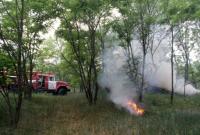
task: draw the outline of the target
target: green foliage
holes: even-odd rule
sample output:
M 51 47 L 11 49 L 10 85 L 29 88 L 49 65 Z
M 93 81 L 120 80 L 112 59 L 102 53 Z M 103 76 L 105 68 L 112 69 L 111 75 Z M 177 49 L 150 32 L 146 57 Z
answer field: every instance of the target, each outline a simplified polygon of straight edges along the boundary
M 13 63 L 14 61 L 5 53 L 0 51 L 0 70 L 1 70 L 5 67 L 8 69 L 13 69 Z
M 199 24 L 200 10 L 200 4 L 199 0 L 125 0 L 62 0 L 25 0 L 24 26 L 23 41 L 23 54 L 25 58 L 31 57 L 36 64 L 36 69 L 45 72 L 53 72 L 57 74 L 60 79 L 68 81 L 75 87 L 78 87 L 81 83 L 81 74 L 79 69 L 81 64 L 83 70 L 82 74 L 86 76 L 85 80 L 95 80 L 94 72 L 89 73 L 92 63 L 93 51 L 95 47 L 94 61 L 98 71 L 103 67 L 99 56 L 102 52 L 103 47 L 101 45 L 104 41 L 100 39 L 106 37 L 107 32 L 112 29 L 115 35 L 117 33 L 120 40 L 123 47 L 130 47 L 131 41 L 135 38 L 147 43 L 150 38 L 150 35 L 152 31 L 151 26 L 162 24 L 173 25 L 177 30 L 179 25 L 187 21 L 195 21 Z M 10 50 L 12 59 L 3 53 L 0 53 L 0 69 L 4 67 L 13 68 L 13 62 L 15 62 L 17 52 L 16 49 L 18 44 L 17 29 L 17 25 L 19 18 L 14 18 L 10 16 L 17 17 L 16 4 L 14 0 L 9 1 L 5 0 L 3 4 L 0 5 L 0 27 L 4 37 L 8 44 L 8 46 L 0 46 L 6 53 Z M 43 43 L 44 47 L 40 47 L 43 40 L 40 34 L 47 32 L 49 27 L 56 18 L 60 18 L 61 24 L 56 33 L 58 37 L 64 39 L 63 44 L 64 47 L 58 47 L 56 39 L 49 39 Z M 200 86 L 200 71 L 199 62 L 197 62 L 192 64 L 189 74 L 190 81 L 197 86 Z M 118 10 L 121 15 L 118 19 L 113 18 L 109 20 L 111 10 L 115 8 Z M 167 111 L 167 117 L 175 119 L 180 112 L 174 112 L 173 116 Z M 57 63 L 45 63 L 45 59 L 57 59 Z M 198 42 L 199 30 L 196 30 L 194 39 L 196 44 Z M 189 118 L 193 119 L 193 115 L 187 114 L 180 114 Z M 180 73 L 183 73 L 183 66 L 179 66 L 178 69 Z M 162 122 L 164 113 L 163 111 L 160 120 Z M 181 60 L 177 63 L 183 64 Z M 156 110 L 159 116 L 160 111 Z M 172 127 L 167 124 L 165 126 Z M 152 123 L 147 120 L 147 123 Z M 85 84 L 91 83 L 89 81 Z
M 73 79 L 72 83 L 77 84 L 79 81 L 79 85 L 83 85 L 89 102 L 91 103 L 95 102 L 97 95 L 98 88 L 97 81 L 97 76 L 100 66 L 100 61 L 97 59 L 100 54 L 100 45 L 97 39 L 99 36 L 99 30 L 98 28 L 102 26 L 106 20 L 107 15 L 108 17 L 110 6 L 108 0 L 102 0 L 98 1 L 94 0 L 87 0 L 85 1 L 65 1 L 60 3 L 62 12 L 60 13 L 61 25 L 57 32 L 57 36 L 66 40 L 69 47 L 66 46 L 62 56 L 64 60 L 71 69 L 68 70 L 74 72 L 74 75 L 70 74 Z
M 61 74 L 65 76 L 63 77 L 68 79 L 66 80 L 69 80 L 71 85 L 74 87 L 79 87 L 80 83 L 80 79 L 79 72 L 77 69 L 78 68 L 78 64 L 74 57 L 72 49 L 70 45 L 67 45 L 70 43 L 65 43 L 65 47 L 62 53 L 61 57 L 61 61 L 59 65 L 60 68 L 62 73 Z M 86 61 L 85 58 L 87 57 L 82 56 L 82 61 Z
M 191 67 L 189 71 L 189 77 L 191 81 L 191 83 L 192 83 L 196 86 L 194 87 L 200 88 L 200 69 L 199 71 L 200 67 L 200 62 L 198 61 L 194 62 L 191 66 Z
M 8 73 L 4 74 L 3 71 L 5 72 L 7 69 L 7 72 L 10 71 L 8 72 L 13 72 L 14 71 L 13 62 L 10 58 L 10 57 L 5 54 L 5 53 L 0 51 L 0 87 L 1 85 L 5 85 L 9 82 L 6 81 L 10 81 L 6 78 L 6 74 Z
M 37 53 L 38 45 L 41 44 L 42 40 L 41 36 L 41 32 L 47 32 L 47 29 L 53 21 L 50 20 L 56 17 L 56 8 L 52 8 L 55 6 L 51 0 L 44 1 L 42 0 L 25 0 L 23 16 L 23 35 L 22 39 L 23 43 L 22 48 L 23 58 L 27 60 L 25 61 L 32 60 L 33 58 Z M 1 17 L 1 30 L 0 32 L 2 36 L 1 37 L 2 41 L 4 38 L 5 42 L 2 47 L 5 51 L 7 53 L 14 59 L 18 58 L 17 57 L 17 53 L 18 53 L 16 48 L 18 47 L 18 28 L 20 17 L 21 14 L 19 10 L 16 10 L 17 6 L 19 6 L 20 5 L 16 5 L 15 1 L 11 0 L 12 1 L 3 1 L 1 2 L 2 6 L 0 8 L 1 12 L 2 10 Z
M 161 7 L 163 21 L 166 23 L 167 22 L 172 24 L 176 24 L 180 22 L 189 21 L 193 21 L 197 19 L 199 19 L 199 17 L 198 15 L 200 10 L 199 1 L 197 0 L 190 0 L 192 1 L 184 0 L 163 0 L 165 1 L 160 1 L 161 4 L 160 9 Z
M 57 46 L 57 43 L 55 39 L 51 38 L 47 39 L 40 45 L 40 48 L 38 52 L 37 59 L 33 62 L 35 62 L 35 70 L 40 71 L 44 73 L 51 72 L 55 73 L 57 76 L 59 71 L 58 68 L 58 67 L 57 63 L 58 64 L 60 59 L 59 59 L 61 51 L 59 46 Z

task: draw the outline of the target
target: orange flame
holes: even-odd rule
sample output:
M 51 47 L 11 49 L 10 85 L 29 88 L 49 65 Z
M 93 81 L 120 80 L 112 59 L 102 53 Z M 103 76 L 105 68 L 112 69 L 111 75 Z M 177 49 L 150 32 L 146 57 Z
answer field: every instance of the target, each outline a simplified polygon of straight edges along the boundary
M 128 106 L 132 111 L 138 115 L 143 115 L 144 113 L 144 109 L 139 106 L 134 102 L 132 101 L 128 101 L 127 106 L 128 104 Z

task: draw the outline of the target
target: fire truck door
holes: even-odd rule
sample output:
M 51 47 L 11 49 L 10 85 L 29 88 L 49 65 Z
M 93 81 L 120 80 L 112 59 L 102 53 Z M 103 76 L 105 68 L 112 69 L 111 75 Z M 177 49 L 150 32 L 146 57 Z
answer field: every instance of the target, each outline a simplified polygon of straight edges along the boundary
M 48 81 L 48 89 L 51 90 L 55 90 L 56 88 L 56 81 Z

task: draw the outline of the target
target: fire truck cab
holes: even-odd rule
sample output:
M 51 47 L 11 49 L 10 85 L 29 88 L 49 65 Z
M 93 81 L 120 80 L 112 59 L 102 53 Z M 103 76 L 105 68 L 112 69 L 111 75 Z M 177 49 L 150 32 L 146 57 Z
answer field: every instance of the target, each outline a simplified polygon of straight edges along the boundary
M 55 75 L 51 73 L 43 74 L 40 72 L 33 72 L 32 77 L 32 86 L 33 90 L 37 92 L 41 91 L 45 91 L 50 92 L 54 94 L 58 94 L 63 95 L 70 91 L 70 88 L 69 83 L 62 81 L 56 81 L 55 79 Z

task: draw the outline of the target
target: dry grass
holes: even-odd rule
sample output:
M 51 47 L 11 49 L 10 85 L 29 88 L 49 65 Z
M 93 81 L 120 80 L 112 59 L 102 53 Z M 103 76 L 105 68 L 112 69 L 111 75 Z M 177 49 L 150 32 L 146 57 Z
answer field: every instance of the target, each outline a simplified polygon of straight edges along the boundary
M 38 94 L 34 95 L 33 100 L 24 102 L 22 113 L 22 118 L 17 129 L 13 131 L 9 131 L 9 128 L 4 127 L 0 127 L 0 134 L 29 135 L 166 135 L 198 135 L 200 132 L 200 96 L 185 98 L 177 96 L 174 104 L 172 107 L 169 103 L 169 95 L 162 95 L 158 94 L 154 95 L 146 95 L 145 99 L 146 109 L 147 110 L 144 116 L 142 117 L 131 116 L 129 113 L 122 109 L 119 109 L 114 105 L 108 101 L 101 94 L 98 104 L 95 106 L 89 106 L 85 99 L 84 94 L 76 93 L 72 93 L 66 96 L 53 96 L 46 94 Z

